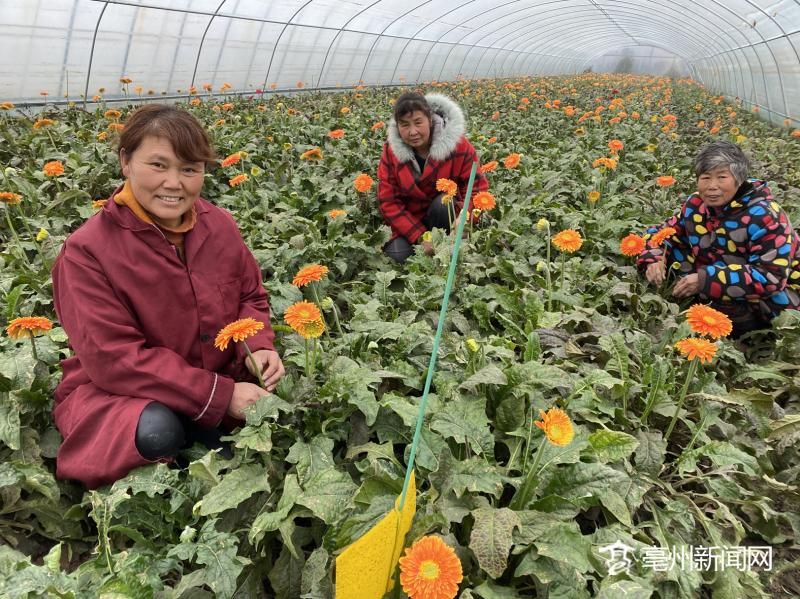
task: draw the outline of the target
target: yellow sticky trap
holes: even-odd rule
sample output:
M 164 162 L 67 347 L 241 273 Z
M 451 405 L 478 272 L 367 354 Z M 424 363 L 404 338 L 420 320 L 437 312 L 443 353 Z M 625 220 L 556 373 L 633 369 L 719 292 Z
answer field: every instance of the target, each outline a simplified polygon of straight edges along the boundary
M 393 586 L 393 575 L 403 548 L 406 535 L 411 526 L 416 510 L 416 489 L 414 472 L 412 472 L 407 491 L 405 504 L 402 511 L 398 510 L 400 499 L 398 495 L 394 509 L 356 541 L 347 547 L 336 559 L 336 599 L 381 599 Z

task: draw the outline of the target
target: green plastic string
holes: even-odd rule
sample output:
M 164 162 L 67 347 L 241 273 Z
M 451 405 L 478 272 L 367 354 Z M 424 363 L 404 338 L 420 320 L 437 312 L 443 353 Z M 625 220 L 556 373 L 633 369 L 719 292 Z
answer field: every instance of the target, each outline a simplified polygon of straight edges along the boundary
M 458 221 L 453 251 L 450 261 L 448 274 L 430 360 L 423 394 L 420 404 L 416 425 L 403 487 L 399 504 L 398 511 L 403 509 L 418 446 L 429 392 L 431 384 L 442 334 L 451 291 L 455 275 L 458 255 L 465 226 L 467 213 L 471 211 L 471 200 L 466 200 Z M 474 162 L 472 166 L 467 187 L 466 198 L 471 198 L 474 179 L 477 171 L 478 163 Z

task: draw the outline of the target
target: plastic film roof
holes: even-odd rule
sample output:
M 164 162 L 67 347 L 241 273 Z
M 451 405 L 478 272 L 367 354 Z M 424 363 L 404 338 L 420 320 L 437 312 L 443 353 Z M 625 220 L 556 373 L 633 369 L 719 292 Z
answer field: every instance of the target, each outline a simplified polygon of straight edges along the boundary
M 47 91 L 50 100 L 90 98 L 104 87 L 106 100 L 122 93 L 120 77 L 133 79 L 128 95 L 180 94 L 192 86 L 229 84 L 237 91 L 308 88 L 349 86 L 361 81 L 367 85 L 387 85 L 451 79 L 580 73 L 586 70 L 613 70 L 623 64 L 640 72 L 688 74 L 712 89 L 760 106 L 771 119 L 800 115 L 800 1 L 696 0 L 404 0 L 93 0 L 0 0 L 0 100 L 41 101 L 41 92 Z

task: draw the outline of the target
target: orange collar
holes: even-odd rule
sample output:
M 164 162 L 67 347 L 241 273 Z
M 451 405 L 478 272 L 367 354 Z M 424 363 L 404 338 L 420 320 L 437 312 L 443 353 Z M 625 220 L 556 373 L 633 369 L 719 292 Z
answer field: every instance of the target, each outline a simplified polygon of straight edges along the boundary
M 182 223 L 175 227 L 170 227 L 158 221 L 157 218 L 147 212 L 141 205 L 135 197 L 132 191 L 129 181 L 126 180 L 122 189 L 114 196 L 114 200 L 117 205 L 126 206 L 142 221 L 148 224 L 153 224 L 157 226 L 165 232 L 176 234 L 184 234 L 192 229 L 196 222 L 197 215 L 195 206 L 192 206 L 191 210 L 183 215 Z

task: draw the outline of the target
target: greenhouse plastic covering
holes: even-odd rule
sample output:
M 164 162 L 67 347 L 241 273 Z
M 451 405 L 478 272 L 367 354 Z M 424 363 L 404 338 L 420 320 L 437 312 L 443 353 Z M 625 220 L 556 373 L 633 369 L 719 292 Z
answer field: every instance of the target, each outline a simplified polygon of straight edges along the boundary
M 1 0 L 0 5 L 0 98 L 16 102 L 42 102 L 43 92 L 50 101 L 91 99 L 102 87 L 106 101 L 121 93 L 119 78 L 129 76 L 136 84 L 128 95 L 181 95 L 191 86 L 230 84 L 237 91 L 351 86 L 361 81 L 366 85 L 389 85 L 424 81 L 578 73 L 586 70 L 640 72 L 691 76 L 710 88 L 760 107 L 764 115 L 777 121 L 800 113 L 800 1 L 700 0 L 657 1 L 653 0 L 410 0 L 284 0 L 276 2 L 245 0 Z

